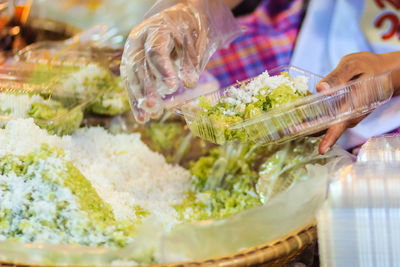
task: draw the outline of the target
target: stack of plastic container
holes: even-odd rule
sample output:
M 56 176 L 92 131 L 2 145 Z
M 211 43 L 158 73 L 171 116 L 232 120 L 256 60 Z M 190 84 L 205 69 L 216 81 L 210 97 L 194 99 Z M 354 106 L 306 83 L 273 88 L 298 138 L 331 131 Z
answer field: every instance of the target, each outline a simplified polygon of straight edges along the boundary
M 329 186 L 328 197 L 318 215 L 318 231 L 320 247 L 320 255 L 322 266 L 400 266 L 400 163 L 399 159 L 400 135 L 374 138 L 368 141 L 361 150 L 358 158 L 358 162 L 340 169 L 334 176 Z

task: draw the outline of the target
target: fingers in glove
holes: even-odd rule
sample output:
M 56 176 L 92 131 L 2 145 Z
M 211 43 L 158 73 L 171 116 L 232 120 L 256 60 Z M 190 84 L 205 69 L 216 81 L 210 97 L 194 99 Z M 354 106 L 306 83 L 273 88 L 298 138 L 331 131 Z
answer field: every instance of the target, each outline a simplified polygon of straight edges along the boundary
M 144 99 L 143 91 L 143 87 L 142 80 L 139 78 L 138 71 L 130 71 L 127 77 L 129 77 L 130 81 L 129 80 L 130 84 L 129 91 L 128 89 L 130 99 L 130 103 L 135 119 L 140 123 L 144 123 L 148 121 L 149 120 L 149 116 L 147 112 L 139 107 L 140 102 Z
M 194 42 L 193 44 L 193 39 L 185 35 L 183 42 L 183 47 L 178 51 L 180 60 L 179 78 L 180 78 L 186 88 L 190 88 L 194 87 L 197 83 L 199 78 L 199 71 L 198 67 L 199 67 L 198 57 L 196 54 L 196 50 Z
M 141 110 L 138 106 L 138 102 L 134 99 L 130 101 L 131 105 L 131 108 L 134 116 L 137 122 L 142 124 L 148 121 L 149 121 L 150 117 L 148 113 L 142 109 Z
M 158 110 L 151 114 L 150 115 L 151 118 L 154 119 L 158 119 L 163 115 L 164 111 L 163 109 L 158 109 Z
M 156 91 L 156 88 L 154 83 L 155 75 L 150 68 L 149 63 L 146 57 L 146 51 L 143 49 L 137 49 L 131 53 L 130 57 L 135 64 L 132 65 L 132 69 L 124 70 L 126 74 L 129 78 L 127 79 L 129 91 L 133 112 L 137 120 L 142 123 L 148 121 L 150 117 L 150 114 L 159 114 L 162 110 L 161 99 Z M 131 66 L 128 63 L 127 66 Z
M 132 49 L 126 50 L 125 48 L 123 59 L 121 63 L 121 75 L 125 77 L 123 80 L 125 87 L 128 91 L 132 105 L 138 101 L 143 98 L 144 94 L 143 87 L 143 82 L 144 72 L 143 68 L 145 57 L 144 52 L 139 45 L 131 41 L 127 41 L 126 47 L 127 45 Z
M 199 23 L 192 22 L 192 28 L 188 28 L 184 36 L 186 37 L 183 40 L 183 45 L 184 49 L 182 51 L 180 68 L 179 75 L 185 87 L 188 88 L 194 87 L 197 84 L 201 70 L 205 67 L 205 65 L 208 61 L 210 55 L 206 53 L 208 45 L 208 40 L 207 31 L 199 27 Z M 205 20 L 207 19 L 201 16 L 196 19 L 201 20 Z
M 163 112 L 164 106 L 161 97 L 158 93 L 154 85 L 154 77 L 153 77 L 149 67 L 148 68 L 147 62 L 145 62 L 142 69 L 138 73 L 139 79 L 141 80 L 142 88 L 139 90 L 145 92 L 142 98 L 138 100 L 138 108 L 146 113 L 147 117 L 158 118 Z
M 158 112 L 159 109 L 162 108 L 161 99 L 157 93 L 154 84 L 154 77 L 148 66 L 147 62 L 145 62 L 140 69 L 138 73 L 138 76 L 141 82 L 141 87 L 139 91 L 143 92 L 143 95 L 141 99 L 138 99 L 138 107 L 143 110 L 150 114 L 151 113 Z
M 161 29 L 149 35 L 146 41 L 145 46 L 145 53 L 146 59 L 149 69 L 152 73 L 154 77 L 153 78 L 154 83 L 157 85 L 160 94 L 167 94 L 163 92 L 175 92 L 177 89 L 179 84 L 177 75 L 174 64 L 171 58 L 171 54 L 174 49 L 174 45 L 170 32 L 166 29 Z

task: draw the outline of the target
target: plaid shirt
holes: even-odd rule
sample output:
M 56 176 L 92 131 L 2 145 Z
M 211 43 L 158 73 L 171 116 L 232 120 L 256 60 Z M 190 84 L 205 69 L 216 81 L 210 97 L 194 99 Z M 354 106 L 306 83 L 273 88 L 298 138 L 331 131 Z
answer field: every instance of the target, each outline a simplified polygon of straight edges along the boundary
M 226 49 L 221 49 L 214 54 L 207 67 L 208 71 L 219 81 L 221 87 L 225 87 L 237 82 L 256 76 L 265 71 L 275 67 L 289 64 L 296 40 L 305 11 L 306 0 L 264 0 L 252 14 L 238 18 L 241 24 L 246 27 L 247 31 L 239 37 Z M 392 132 L 393 133 L 400 133 L 400 128 Z M 357 153 L 359 149 L 358 146 L 353 153 Z
M 275 67 L 289 64 L 296 39 L 300 28 L 304 13 L 305 7 L 305 0 L 264 0 L 251 15 L 238 18 L 241 24 L 246 27 L 246 32 L 236 39 L 228 48 L 217 51 L 211 59 L 207 67 L 208 71 L 218 79 L 221 87 L 226 87 L 236 82 L 250 78 Z

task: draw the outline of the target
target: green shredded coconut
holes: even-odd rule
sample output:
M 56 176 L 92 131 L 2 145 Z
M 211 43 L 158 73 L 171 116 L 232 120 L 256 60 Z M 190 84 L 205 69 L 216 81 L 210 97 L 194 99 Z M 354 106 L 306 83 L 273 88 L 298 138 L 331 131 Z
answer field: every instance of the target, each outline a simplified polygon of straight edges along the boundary
M 9 92 L 4 92 L 0 94 L 0 115 L 5 116 L 0 119 L 0 125 L 4 126 L 7 121 L 18 118 L 33 118 L 36 124 L 42 128 L 47 130 L 50 134 L 65 135 L 71 134 L 80 127 L 84 116 L 81 107 L 79 106 L 69 109 L 60 102 L 53 99 L 34 94 L 17 93 Z
M 238 140 L 242 142 L 247 142 L 251 141 L 244 127 L 234 127 L 241 123 L 282 105 L 292 102 L 310 94 L 308 91 L 304 92 L 297 90 L 293 87 L 293 81 L 287 72 L 282 72 L 281 77 L 288 79 L 276 88 L 272 89 L 268 86 L 262 88 L 258 88 L 256 93 L 250 97 L 253 99 L 249 102 L 238 101 L 241 103 L 236 103 L 237 99 L 232 99 L 229 95 L 230 90 L 245 90 L 247 85 L 243 83 L 239 89 L 228 89 L 228 95 L 221 97 L 217 103 L 213 105 L 207 97 L 200 97 L 198 106 L 200 107 L 198 119 L 195 119 L 190 125 L 195 134 L 206 139 L 222 145 L 227 140 Z
M 189 136 L 190 132 L 184 130 L 182 123 L 178 122 L 167 122 L 159 123 L 155 122 L 150 124 L 143 132 L 143 136 L 146 140 L 148 138 L 150 142 L 148 142 L 151 149 L 157 152 L 161 153 L 165 156 L 168 163 L 176 163 L 188 152 L 191 147 L 191 136 Z
M 191 188 L 182 204 L 174 206 L 183 221 L 193 221 L 226 217 L 249 208 L 261 205 L 278 193 L 289 188 L 297 182 L 307 177 L 306 164 L 325 164 L 326 160 L 318 154 L 317 148 L 319 142 L 319 138 L 305 138 L 299 140 L 288 142 L 282 145 L 259 146 L 255 145 L 234 143 L 228 143 L 223 146 L 212 149 L 209 153 L 191 164 L 190 171 L 194 178 Z
M 190 171 L 194 178 L 192 185 L 192 190 L 188 193 L 186 198 L 182 204 L 175 206 L 182 220 L 191 221 L 201 220 L 215 218 L 221 218 L 232 215 L 247 208 L 259 205 L 261 205 L 260 198 L 256 191 L 256 184 L 258 180 L 258 173 L 254 171 L 252 165 L 256 155 L 252 150 L 252 146 L 236 145 L 229 145 L 212 149 L 208 155 L 202 157 L 197 161 L 192 163 L 190 167 Z
M 79 128 L 82 122 L 83 118 L 83 112 L 79 106 L 74 108 L 70 110 L 62 106 L 61 102 L 53 101 L 54 100 L 41 103 L 37 102 L 32 104 L 31 108 L 28 112 L 28 116 L 34 119 L 36 124 L 40 127 L 45 129 L 51 134 L 64 135 L 68 135 L 72 134 L 75 130 Z
M 0 159 L 0 199 L 3 203 L 0 207 L 0 240 L 19 240 L 25 242 L 41 242 L 86 245 L 93 246 L 120 247 L 126 246 L 135 233 L 135 225 L 141 222 L 116 221 L 109 205 L 104 203 L 90 183 L 71 162 L 64 159 L 64 154 L 62 150 L 43 145 L 40 150 L 25 156 L 18 156 L 8 155 Z M 137 205 L 135 212 L 140 217 L 146 216 L 147 212 Z M 12 199 L 17 202 L 13 204 Z
M 129 98 L 127 92 L 122 86 L 121 78 L 114 75 L 108 70 L 102 67 L 95 65 L 81 66 L 83 67 L 73 66 L 51 66 L 42 64 L 38 64 L 35 68 L 30 81 L 34 84 L 50 84 L 54 90 L 46 93 L 53 94 L 55 98 L 63 102 L 70 104 L 74 102 L 79 103 L 89 101 L 86 107 L 87 111 L 97 114 L 114 116 L 129 111 Z

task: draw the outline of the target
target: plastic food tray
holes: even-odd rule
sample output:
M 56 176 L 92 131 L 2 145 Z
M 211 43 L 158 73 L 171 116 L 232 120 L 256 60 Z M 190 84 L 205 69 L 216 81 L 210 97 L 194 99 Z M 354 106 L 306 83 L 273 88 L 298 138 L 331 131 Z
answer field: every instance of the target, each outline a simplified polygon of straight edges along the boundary
M 47 129 L 52 133 L 62 135 L 71 133 L 80 126 L 83 118 L 83 112 L 87 105 L 94 100 L 90 97 L 80 98 L 75 95 L 68 94 L 59 90 L 55 90 L 66 76 L 67 73 L 60 72 L 60 69 L 56 67 L 50 67 L 45 71 L 36 71 L 36 75 L 43 77 L 53 77 L 53 79 L 45 79 L 46 83 L 35 82 L 31 77 L 35 70 L 35 64 L 20 64 L 3 66 L 0 69 L 0 96 L 7 94 L 10 98 L 5 97 L 2 101 L 6 101 L 7 109 L 18 110 L 23 110 L 27 103 L 22 99 L 11 98 L 11 95 L 19 95 L 40 96 L 43 100 L 39 102 L 49 106 L 56 101 L 62 105 L 62 109 L 60 109 L 57 115 L 45 120 L 41 115 L 34 117 L 35 123 L 41 127 Z M 20 118 L 30 118 L 26 114 L 14 113 L 7 113 L 5 108 L 2 111 L 2 104 L 0 101 L 0 126 L 3 126 L 8 121 Z
M 186 101 L 180 105 L 179 109 L 193 133 L 202 138 L 221 145 L 227 141 L 224 133 L 227 129 L 232 132 L 245 130 L 246 140 L 263 144 L 284 142 L 298 137 L 317 133 L 326 129 L 331 125 L 369 113 L 378 106 L 386 102 L 391 98 L 393 91 L 391 72 L 387 72 L 373 77 L 359 79 L 317 94 L 316 87 L 321 77 L 293 66 L 284 66 L 269 71 L 270 75 L 278 75 L 282 72 L 288 72 L 291 77 L 304 76 L 309 77 L 308 88 L 312 95 L 265 112 L 258 116 L 239 123 L 222 123 L 200 114 L 199 97 Z M 227 95 L 228 88 L 220 89 L 204 95 L 212 104 L 216 104 L 220 98 Z M 244 83 L 238 83 L 233 86 L 239 87 Z
M 44 71 L 38 71 L 36 64 L 24 63 L 10 63 L 12 64 L 4 65 L 0 66 L 0 92 L 9 91 L 18 91 L 36 93 L 43 93 L 47 92 L 50 93 L 57 86 L 58 86 L 62 79 L 67 76 L 61 72 L 59 68 L 50 66 Z M 49 82 L 45 83 L 32 79 L 35 72 Z M 55 76 L 59 77 L 53 79 Z
M 400 261 L 400 233 L 399 229 L 400 219 L 400 169 L 398 164 L 378 162 L 360 162 L 345 167 L 336 173 L 335 179 L 329 186 L 328 198 L 319 212 L 317 217 L 318 223 L 318 235 L 320 250 L 321 266 L 397 266 Z
M 40 42 L 29 46 L 21 50 L 15 55 L 14 59 L 19 62 L 24 62 L 46 64 L 70 66 L 84 66 L 95 63 L 109 69 L 113 72 L 119 74 L 119 67 L 122 55 L 122 49 L 117 49 L 105 47 L 96 47 L 88 45 L 81 45 L 77 43 L 72 43 L 70 44 L 63 42 L 46 41 L 48 42 Z

